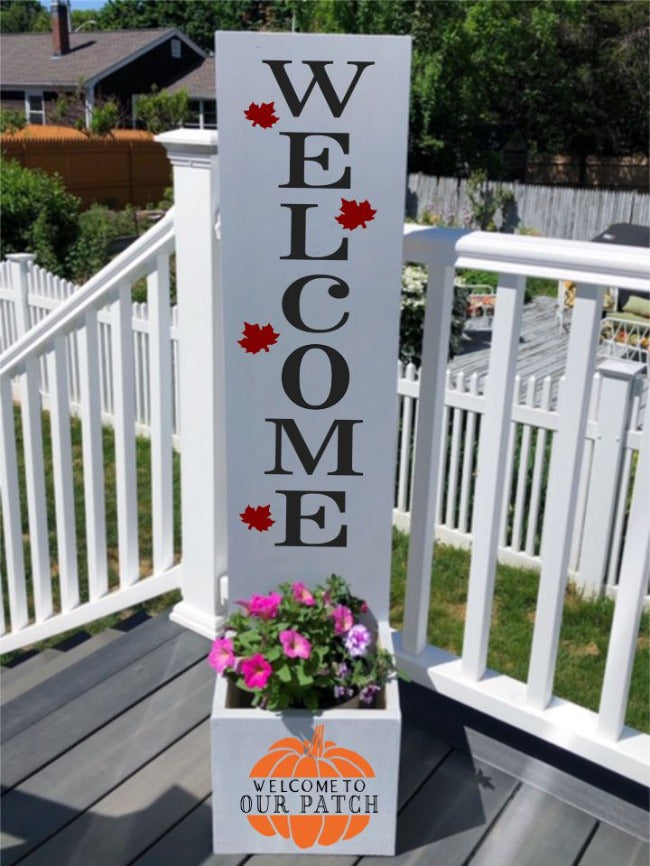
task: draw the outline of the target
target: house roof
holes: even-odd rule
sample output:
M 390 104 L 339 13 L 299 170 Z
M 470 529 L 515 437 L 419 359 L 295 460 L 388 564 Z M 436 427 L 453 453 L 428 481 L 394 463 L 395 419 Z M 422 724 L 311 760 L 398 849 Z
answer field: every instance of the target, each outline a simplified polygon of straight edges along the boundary
M 3 89 L 20 89 L 31 86 L 48 88 L 65 87 L 76 87 L 82 79 L 88 84 L 92 84 L 173 36 L 178 37 L 201 56 L 206 56 L 204 52 L 176 28 L 160 29 L 83 32 L 70 34 L 70 51 L 59 57 L 52 57 L 52 33 L 27 33 L 2 35 L 0 42 L 0 79 Z
M 196 99 L 201 98 L 216 99 L 215 57 L 206 57 L 200 65 L 183 77 L 180 78 L 167 88 L 168 92 L 172 93 L 182 89 L 186 89 L 190 97 Z

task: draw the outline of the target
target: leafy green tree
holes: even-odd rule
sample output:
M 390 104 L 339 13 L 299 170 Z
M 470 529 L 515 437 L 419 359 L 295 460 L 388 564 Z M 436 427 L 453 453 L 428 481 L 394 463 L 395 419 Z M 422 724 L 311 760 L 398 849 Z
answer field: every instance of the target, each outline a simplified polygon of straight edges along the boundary
M 9 33 L 30 32 L 35 31 L 44 32 L 50 29 L 50 15 L 38 0 L 0 0 L 0 32 Z
M 0 159 L 2 182 L 0 186 L 0 210 L 2 214 L 2 232 L 0 236 L 0 257 L 17 252 L 34 252 L 40 265 L 62 276 L 69 276 L 66 258 L 69 247 L 76 240 L 79 230 L 79 199 L 67 192 L 58 176 L 50 176 L 40 170 L 33 171 L 23 167 L 16 162 Z

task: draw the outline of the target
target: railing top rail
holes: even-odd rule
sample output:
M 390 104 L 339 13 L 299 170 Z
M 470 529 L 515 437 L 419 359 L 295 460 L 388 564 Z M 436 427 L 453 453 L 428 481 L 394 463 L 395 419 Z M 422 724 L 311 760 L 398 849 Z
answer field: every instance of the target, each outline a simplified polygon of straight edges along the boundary
M 455 229 L 435 228 L 406 224 L 404 228 L 404 260 L 441 265 L 470 268 L 554 279 L 572 280 L 577 282 L 620 287 L 650 293 L 650 249 L 617 245 Z
M 80 321 L 89 310 L 99 308 L 110 300 L 110 294 L 126 279 L 137 279 L 147 273 L 152 259 L 175 239 L 174 214 L 172 207 L 163 218 L 110 262 L 71 296 L 55 308 L 52 312 L 9 347 L 0 356 L 0 376 L 17 374 L 27 358 L 35 353 L 39 354 L 45 351 L 56 335 L 66 333 Z

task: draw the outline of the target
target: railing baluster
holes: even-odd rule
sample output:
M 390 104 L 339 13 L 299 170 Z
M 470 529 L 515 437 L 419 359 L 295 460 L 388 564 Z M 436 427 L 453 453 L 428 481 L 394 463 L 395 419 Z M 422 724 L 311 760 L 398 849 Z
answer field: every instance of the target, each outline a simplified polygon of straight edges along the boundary
M 125 588 L 139 579 L 138 518 L 136 478 L 134 362 L 131 295 L 129 283 L 123 283 L 120 287 L 118 296 L 111 309 L 111 329 L 116 479 L 120 585 Z
M 604 287 L 578 284 L 569 340 L 565 380 L 560 399 L 559 420 L 551 461 L 541 554 L 542 565 L 528 679 L 527 701 L 534 708 L 544 710 L 551 698 L 555 670 L 580 472 L 582 460 L 592 377 L 596 353 Z
M 531 425 L 523 424 L 519 462 L 511 543 L 511 548 L 516 551 L 520 551 L 527 484 L 528 464 L 531 436 Z M 526 406 L 534 407 L 535 398 L 536 380 L 532 375 L 528 381 L 526 400 Z
M 408 506 L 408 485 L 411 443 L 414 398 L 403 394 L 402 398 L 402 411 L 401 418 L 402 424 L 400 441 L 399 462 L 399 471 L 397 505 L 398 510 L 406 513 Z M 407 364 L 404 378 L 413 382 L 415 378 L 415 368 L 413 364 Z
M 467 533 L 469 524 L 469 507 L 470 495 L 473 485 L 474 448 L 475 446 L 477 413 L 472 410 L 467 410 L 461 488 L 461 495 L 458 527 L 460 532 Z M 470 378 L 469 393 L 473 395 L 478 395 L 478 375 L 475 371 Z
M 435 523 L 442 441 L 446 434 L 442 421 L 445 392 L 445 377 L 454 287 L 454 269 L 450 265 L 429 270 L 423 342 L 423 351 L 418 408 L 415 456 L 412 491 L 412 507 L 404 621 L 402 645 L 406 652 L 416 655 L 422 652 L 426 644 Z
M 530 556 L 537 555 L 536 542 L 536 537 L 539 524 L 539 515 L 542 483 L 547 437 L 547 429 L 541 426 L 537 430 L 531 493 L 529 507 L 529 512 L 525 551 Z M 550 408 L 551 384 L 551 378 L 547 377 L 543 380 L 540 409 L 548 412 Z
M 504 472 L 504 483 L 503 487 L 504 491 L 501 507 L 499 541 L 499 545 L 504 548 L 507 544 L 508 524 L 508 519 L 512 494 L 512 479 L 514 468 L 515 444 L 518 424 L 511 420 L 508 426 L 508 438 L 507 453 Z M 514 403 L 519 406 L 520 382 L 520 378 L 518 374 L 515 378 L 514 393 Z
M 0 493 L 2 497 L 2 512 L 7 571 L 7 579 L 11 627 L 14 632 L 26 625 L 28 621 L 26 590 L 26 581 L 21 520 L 14 418 L 14 412 L 11 381 L 9 377 L 0 377 Z
M 650 433 L 650 401 L 646 406 L 645 419 L 636 477 L 631 505 L 612 627 L 610 638 L 598 718 L 597 733 L 607 739 L 617 741 L 623 728 L 640 622 L 650 569 L 650 530 L 648 524 L 648 515 L 650 511 Z
M 155 573 L 164 570 L 173 563 L 173 492 L 172 459 L 173 408 L 172 401 L 172 349 L 170 337 L 171 319 L 169 301 L 169 258 L 165 255 L 158 255 L 156 263 L 156 270 L 147 277 L 147 290 L 149 321 L 149 360 L 152 497 L 153 544 L 153 563 Z
M 569 571 L 578 572 L 580 550 L 586 507 L 592 457 L 594 449 L 594 439 L 586 438 L 579 478 L 578 494 L 576 502 L 574 525 L 569 560 Z M 596 422 L 597 418 L 601 383 L 600 373 L 596 373 L 593 378 L 588 414 L 588 419 Z M 563 391 L 560 387 L 558 405 Z M 564 378 L 560 381 L 563 387 Z
M 31 567 L 35 617 L 38 623 L 52 615 L 52 597 L 46 498 L 41 417 L 41 402 L 39 388 L 39 358 L 32 356 L 25 362 L 25 372 L 21 378 L 21 411 L 25 468 L 25 476 L 29 522 L 29 530 L 31 557 Z
M 462 674 L 468 679 L 479 680 L 485 672 L 496 566 L 496 555 L 499 536 L 499 518 L 504 495 L 504 481 L 515 378 L 515 369 L 520 333 L 525 284 L 525 277 L 500 274 L 498 284 L 489 367 L 486 385 L 485 412 L 482 419 L 479 449 L 478 470 L 472 526 L 473 543 L 462 659 Z
M 438 466 L 437 485 L 437 497 L 435 503 L 435 515 L 434 522 L 440 525 L 443 521 L 443 506 L 446 474 L 449 428 L 449 420 L 451 409 L 445 402 L 443 397 L 442 420 L 442 427 L 440 451 L 440 457 Z M 445 372 L 445 381 L 444 390 L 445 396 L 451 389 L 451 372 L 448 368 Z
M 52 455 L 60 590 L 62 611 L 67 611 L 79 604 L 79 592 L 72 459 L 66 351 L 66 341 L 64 336 L 60 335 L 54 339 L 54 348 L 48 357 L 48 368 L 50 388 L 50 418 L 52 441 Z
M 90 309 L 85 316 L 85 324 L 78 335 L 82 432 L 82 443 L 85 511 L 88 565 L 89 596 L 91 601 L 98 599 L 108 591 L 104 480 L 99 358 L 98 349 L 98 325 L 96 312 Z

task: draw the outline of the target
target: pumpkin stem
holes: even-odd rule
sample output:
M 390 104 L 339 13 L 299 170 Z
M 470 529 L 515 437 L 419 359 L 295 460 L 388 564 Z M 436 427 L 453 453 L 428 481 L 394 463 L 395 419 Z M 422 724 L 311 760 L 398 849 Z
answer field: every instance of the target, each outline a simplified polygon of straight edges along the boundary
M 323 753 L 324 739 L 324 725 L 316 725 L 311 742 L 308 749 L 308 752 L 311 756 L 321 758 Z

